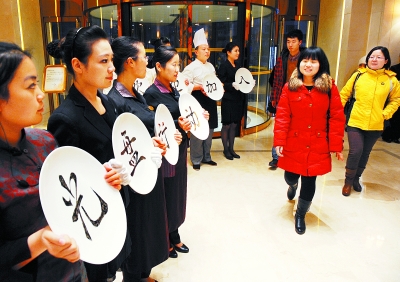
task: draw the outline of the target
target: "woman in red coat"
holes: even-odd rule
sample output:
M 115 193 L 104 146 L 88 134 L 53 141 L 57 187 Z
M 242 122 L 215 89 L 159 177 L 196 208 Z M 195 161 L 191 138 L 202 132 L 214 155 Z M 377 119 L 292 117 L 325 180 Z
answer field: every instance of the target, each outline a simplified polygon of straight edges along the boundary
M 301 52 L 296 68 L 287 84 L 283 88 L 276 115 L 274 131 L 274 142 L 279 158 L 278 167 L 285 170 L 284 177 L 289 187 L 287 193 L 289 201 L 295 197 L 298 181 L 301 175 L 301 189 L 295 219 L 295 229 L 298 234 L 304 234 L 306 228 L 304 218 L 310 206 L 315 193 L 317 175 L 322 175 L 331 171 L 331 152 L 336 153 L 337 160 L 343 160 L 342 154 L 345 119 L 338 89 L 330 75 L 328 59 L 322 49 L 317 47 L 311 47 Z

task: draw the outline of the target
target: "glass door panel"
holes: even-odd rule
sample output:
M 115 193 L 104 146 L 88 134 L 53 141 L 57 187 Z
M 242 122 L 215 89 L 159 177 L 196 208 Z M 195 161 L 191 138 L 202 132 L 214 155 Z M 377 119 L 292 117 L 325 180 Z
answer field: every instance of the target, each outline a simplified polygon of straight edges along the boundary
M 118 16 L 117 5 L 109 5 L 90 10 L 88 16 L 88 25 L 97 25 L 101 27 L 107 34 L 111 39 L 118 37 Z
M 248 99 L 248 106 L 247 117 L 245 121 L 245 128 L 255 127 L 268 121 L 270 117 L 267 113 L 266 109 L 267 105 L 267 99 L 270 88 L 268 81 L 271 70 L 271 50 L 273 34 L 274 19 L 273 14 L 273 10 L 267 7 L 256 5 L 252 5 L 251 14 L 251 24 L 249 37 L 248 54 L 249 70 L 251 71 L 256 82 L 256 87 L 247 95 Z

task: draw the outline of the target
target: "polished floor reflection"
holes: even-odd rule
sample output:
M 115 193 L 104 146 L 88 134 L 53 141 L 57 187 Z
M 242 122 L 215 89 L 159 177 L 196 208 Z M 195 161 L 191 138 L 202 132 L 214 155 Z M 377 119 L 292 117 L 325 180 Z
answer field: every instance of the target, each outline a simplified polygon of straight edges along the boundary
M 236 139 L 235 149 L 242 159 L 226 160 L 222 154 L 221 139 L 213 139 L 212 157 L 218 164 L 217 168 L 202 164 L 200 171 L 196 171 L 189 167 L 187 219 L 180 229 L 181 239 L 191 249 L 188 254 L 178 253 L 178 259 L 169 259 L 152 270 L 151 277 L 161 282 L 272 281 L 400 281 L 400 145 L 393 143 L 389 144 L 379 140 L 372 151 L 369 163 L 362 179 L 364 190 L 360 193 L 354 192 L 348 197 L 341 196 L 341 190 L 344 179 L 344 162 L 333 160 L 333 172 L 317 178 L 317 190 L 310 211 L 306 216 L 307 232 L 303 235 L 297 235 L 294 230 L 293 215 L 293 208 L 295 201 L 288 201 L 286 197 L 287 186 L 283 178 L 283 170 L 270 170 L 267 163 L 271 160 L 272 126 L 261 132 Z M 345 140 L 345 157 L 347 157 L 348 145 Z M 122 281 L 121 274 L 119 273 L 116 281 Z

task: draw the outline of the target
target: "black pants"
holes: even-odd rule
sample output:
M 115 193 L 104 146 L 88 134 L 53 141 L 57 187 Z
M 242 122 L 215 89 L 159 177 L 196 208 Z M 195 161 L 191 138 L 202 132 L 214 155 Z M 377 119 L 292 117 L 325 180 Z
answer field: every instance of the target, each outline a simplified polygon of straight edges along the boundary
M 370 131 L 362 130 L 358 128 L 348 126 L 347 129 L 348 138 L 349 146 L 349 152 L 348 157 L 346 163 L 346 168 L 354 170 L 360 168 L 365 168 L 369 158 L 370 153 L 377 140 L 378 140 L 382 133 L 382 131 Z
M 316 187 L 316 176 L 305 176 L 301 175 L 301 182 L 300 198 L 307 201 L 312 201 L 313 198 L 315 193 Z M 300 177 L 300 175 L 298 174 L 287 171 L 285 171 L 284 176 L 285 180 L 288 185 L 294 185 L 299 182 L 298 181 Z
M 173 231 L 170 233 L 169 234 L 170 243 L 173 245 L 176 245 L 180 243 L 181 241 L 180 236 L 177 228 L 175 231 Z
M 151 270 L 147 271 L 148 272 L 136 273 L 132 273 L 127 270 L 124 266 L 124 264 L 122 265 L 123 281 L 126 282 L 141 282 L 141 279 L 144 278 L 148 278 L 151 272 Z

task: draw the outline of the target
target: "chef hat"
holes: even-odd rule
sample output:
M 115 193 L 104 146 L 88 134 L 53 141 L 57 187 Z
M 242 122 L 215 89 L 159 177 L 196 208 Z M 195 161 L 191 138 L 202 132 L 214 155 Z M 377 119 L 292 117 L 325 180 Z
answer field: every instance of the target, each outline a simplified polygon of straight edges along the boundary
M 204 32 L 204 28 L 202 28 L 195 33 L 193 41 L 194 43 L 195 48 L 196 48 L 200 45 L 206 44 L 207 46 L 208 44 L 207 39 Z

